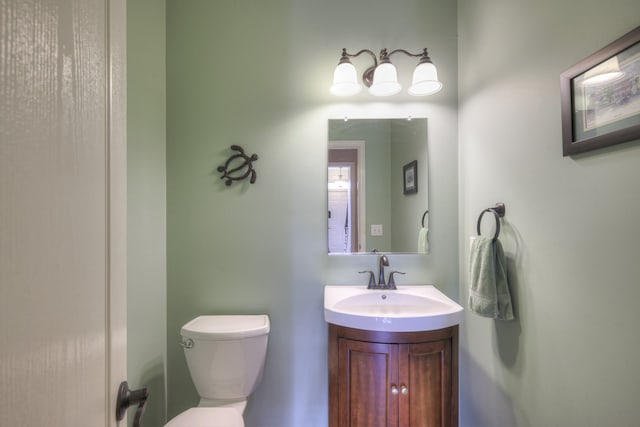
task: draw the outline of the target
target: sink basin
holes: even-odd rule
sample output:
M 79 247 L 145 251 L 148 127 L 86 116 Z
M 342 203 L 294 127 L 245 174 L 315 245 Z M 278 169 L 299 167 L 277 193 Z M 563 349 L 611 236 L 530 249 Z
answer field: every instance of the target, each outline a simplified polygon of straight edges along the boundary
M 388 290 L 368 289 L 364 286 L 326 285 L 324 295 L 324 308 L 325 322 L 358 329 L 377 331 L 400 332 L 429 331 L 448 327 L 461 323 L 463 316 L 463 308 L 445 295 L 432 285 L 398 286 L 398 290 Z

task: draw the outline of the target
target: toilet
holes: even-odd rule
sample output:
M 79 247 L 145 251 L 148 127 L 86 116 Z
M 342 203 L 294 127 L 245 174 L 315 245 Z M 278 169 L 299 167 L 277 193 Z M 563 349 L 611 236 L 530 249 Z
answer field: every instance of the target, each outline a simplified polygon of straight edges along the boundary
M 185 356 L 191 377 L 200 397 L 198 406 L 185 411 L 168 422 L 164 427 L 244 427 L 243 415 L 248 398 L 260 382 L 262 378 L 270 327 L 269 317 L 265 315 L 207 315 L 197 317 L 184 325 L 181 329 L 181 344 L 184 348 Z

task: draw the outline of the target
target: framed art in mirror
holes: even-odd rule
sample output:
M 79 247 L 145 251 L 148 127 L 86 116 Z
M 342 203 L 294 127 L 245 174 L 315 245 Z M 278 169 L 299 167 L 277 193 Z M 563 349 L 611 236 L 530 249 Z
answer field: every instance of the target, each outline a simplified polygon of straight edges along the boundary
M 561 96 L 563 156 L 568 156 L 640 138 L 640 27 L 638 27 L 578 63 L 561 74 Z
M 418 189 L 417 161 L 417 159 L 403 166 L 403 192 L 405 195 L 417 193 Z

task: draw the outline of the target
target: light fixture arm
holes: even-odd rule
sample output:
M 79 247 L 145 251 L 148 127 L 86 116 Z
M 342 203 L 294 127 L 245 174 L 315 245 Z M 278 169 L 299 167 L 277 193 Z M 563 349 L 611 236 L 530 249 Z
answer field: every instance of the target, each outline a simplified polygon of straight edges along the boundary
M 341 58 L 338 64 L 347 63 L 351 63 L 350 58 L 358 57 L 360 55 L 364 53 L 368 53 L 372 58 L 375 64 L 365 70 L 362 76 L 363 81 L 366 87 L 370 87 L 373 81 L 373 74 L 378 64 L 376 56 L 374 52 L 368 49 L 363 49 L 354 54 L 351 54 L 347 52 L 346 48 L 343 48 Z
M 399 52 L 412 57 L 420 57 L 419 63 L 432 63 L 432 62 L 428 54 L 427 48 L 425 47 L 421 53 L 414 54 L 407 51 L 403 49 L 396 49 L 387 54 L 386 49 L 382 49 L 380 55 L 380 59 L 383 63 L 383 53 L 385 56 L 386 62 L 389 62 L 389 57 L 394 54 Z

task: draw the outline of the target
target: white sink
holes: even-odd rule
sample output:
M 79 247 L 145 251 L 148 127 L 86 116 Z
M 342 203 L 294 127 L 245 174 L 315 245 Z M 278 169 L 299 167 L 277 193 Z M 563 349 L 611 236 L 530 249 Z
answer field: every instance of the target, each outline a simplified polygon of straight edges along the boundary
M 463 316 L 463 308 L 445 295 L 432 285 L 398 286 L 397 290 L 390 290 L 368 289 L 364 286 L 326 285 L 324 295 L 324 309 L 325 321 L 333 324 L 364 330 L 398 332 L 429 331 L 448 327 L 461 323 Z

